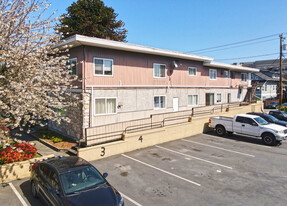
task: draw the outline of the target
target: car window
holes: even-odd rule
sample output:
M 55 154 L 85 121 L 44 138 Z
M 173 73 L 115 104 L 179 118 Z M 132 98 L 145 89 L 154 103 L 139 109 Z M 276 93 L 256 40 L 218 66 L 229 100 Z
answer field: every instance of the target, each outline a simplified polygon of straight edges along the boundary
M 50 180 L 49 181 L 50 168 L 47 166 L 43 164 L 41 165 L 40 166 L 40 171 L 43 177 L 49 182 Z
M 55 171 L 51 171 L 50 176 L 51 183 L 50 181 L 50 183 L 53 188 L 59 191 L 60 187 L 59 188 L 59 183 L 57 175 Z
M 261 125 L 265 125 L 269 124 L 267 121 L 260 117 L 257 117 L 253 119 L 257 122 L 257 123 Z
M 66 173 L 60 174 L 60 180 L 62 183 L 62 187 L 65 194 L 69 195 L 77 192 L 86 190 L 92 188 L 97 187 L 98 185 L 106 183 L 106 181 L 98 171 L 92 166 L 87 166 L 89 167 L 84 167 L 78 168 L 72 171 L 70 171 Z
M 253 119 L 249 118 L 245 118 L 245 123 L 252 125 L 254 124 L 258 125 L 257 124 Z
M 237 115 L 236 122 L 239 122 L 244 123 L 244 117 L 238 116 Z
M 287 117 L 287 114 L 283 111 L 282 111 L 279 113 L 283 115 L 283 117 Z
M 278 119 L 271 115 L 266 115 L 267 118 L 273 121 L 273 122 L 278 121 Z

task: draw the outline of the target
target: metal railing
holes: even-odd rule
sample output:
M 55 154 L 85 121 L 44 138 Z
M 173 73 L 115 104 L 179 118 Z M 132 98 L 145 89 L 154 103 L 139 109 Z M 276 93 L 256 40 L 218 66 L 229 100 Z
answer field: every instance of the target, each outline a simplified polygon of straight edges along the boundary
M 85 137 L 86 145 L 89 146 L 119 140 L 123 138 L 123 134 L 132 133 L 153 129 L 160 128 L 171 125 L 175 125 L 185 123 L 189 121 L 193 117 L 211 114 L 218 112 L 228 111 L 229 109 L 238 107 L 242 106 L 240 102 L 234 102 L 232 103 L 225 104 L 206 106 L 194 107 L 190 110 L 184 110 L 176 112 L 170 112 L 154 114 L 150 115 L 150 118 L 146 118 L 133 120 L 110 124 L 97 126 L 85 129 Z

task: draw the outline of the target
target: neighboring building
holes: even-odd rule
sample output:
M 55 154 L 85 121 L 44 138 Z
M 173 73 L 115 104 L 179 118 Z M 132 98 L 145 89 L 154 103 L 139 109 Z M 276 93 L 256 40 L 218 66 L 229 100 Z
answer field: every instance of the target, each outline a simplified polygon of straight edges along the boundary
M 70 54 L 70 62 L 75 63 L 75 67 L 72 67 L 72 73 L 79 76 L 82 81 L 78 89 L 73 91 L 82 94 L 85 101 L 83 106 L 82 115 L 76 118 L 81 121 L 83 129 L 97 126 L 149 117 L 152 114 L 170 112 L 175 112 L 185 110 L 190 110 L 194 107 L 243 101 L 249 87 L 251 87 L 251 72 L 257 72 L 260 70 L 251 68 L 214 62 L 212 58 L 190 54 L 153 48 L 120 42 L 79 35 L 74 35 L 58 45 L 60 47 L 67 45 L 71 45 Z M 72 136 L 83 137 L 83 132 L 78 134 L 68 134 Z
M 251 62 L 242 62 L 240 63 L 242 66 L 254 68 L 260 69 L 260 71 L 266 71 L 279 74 L 280 70 L 280 60 L 278 59 L 272 59 L 268 60 L 263 60 Z M 283 73 L 286 73 L 287 71 L 287 60 L 285 59 L 283 59 L 282 62 L 283 63 L 282 66 Z
M 271 73 L 268 74 L 270 74 L 271 75 L 267 75 L 268 73 L 258 72 L 259 73 L 252 73 L 252 77 L 251 75 L 252 80 L 252 84 L 257 86 L 256 91 L 256 98 L 264 100 L 277 97 L 278 89 L 279 78 L 278 76 Z

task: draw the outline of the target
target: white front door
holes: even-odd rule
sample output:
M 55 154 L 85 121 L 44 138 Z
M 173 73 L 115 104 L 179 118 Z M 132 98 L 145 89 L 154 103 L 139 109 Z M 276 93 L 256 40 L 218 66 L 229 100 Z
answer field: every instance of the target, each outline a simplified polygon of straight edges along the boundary
M 176 112 L 179 110 L 178 105 L 178 98 L 173 98 L 173 111 Z

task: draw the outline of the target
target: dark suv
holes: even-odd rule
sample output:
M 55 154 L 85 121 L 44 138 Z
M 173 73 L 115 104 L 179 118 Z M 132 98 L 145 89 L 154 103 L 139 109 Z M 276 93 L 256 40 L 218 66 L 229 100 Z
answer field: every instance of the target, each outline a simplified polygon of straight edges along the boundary
M 30 179 L 31 185 L 31 191 L 34 198 L 39 196 L 49 205 L 71 205 L 76 206 L 100 205 L 123 206 L 124 203 L 123 199 L 117 190 L 110 185 L 105 178 L 107 177 L 107 172 L 101 175 L 97 169 L 84 159 L 77 157 L 56 157 L 37 162 L 31 166 L 31 175 Z
M 269 114 L 275 117 L 280 120 L 285 121 L 287 121 L 287 114 L 283 111 L 270 111 Z

